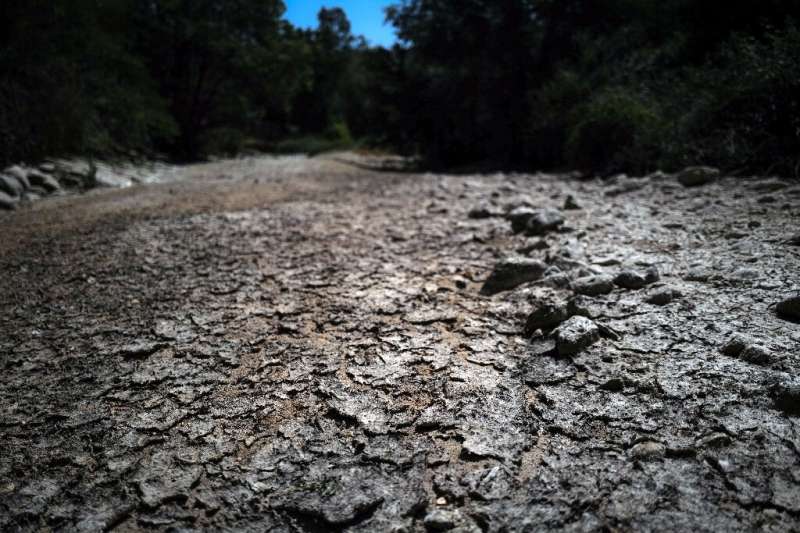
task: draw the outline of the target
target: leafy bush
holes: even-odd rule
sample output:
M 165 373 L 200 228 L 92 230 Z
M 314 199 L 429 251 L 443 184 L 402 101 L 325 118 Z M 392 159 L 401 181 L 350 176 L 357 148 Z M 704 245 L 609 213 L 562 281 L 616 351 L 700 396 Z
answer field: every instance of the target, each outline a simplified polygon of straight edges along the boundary
M 574 110 L 591 97 L 591 87 L 576 72 L 569 70 L 562 70 L 532 95 L 532 107 L 534 111 L 532 116 L 527 150 L 529 159 L 545 166 L 559 166 L 565 163 L 565 151 L 570 123 L 570 117 L 574 114 Z
M 595 95 L 585 105 L 577 107 L 573 112 L 574 122 L 569 131 L 566 147 L 566 160 L 572 165 L 581 169 L 642 172 L 651 169 L 657 153 L 657 143 L 660 120 L 651 103 L 645 103 L 624 89 L 618 88 L 606 90 Z
M 706 85 L 711 95 L 706 108 L 697 113 L 691 125 L 690 135 L 696 138 L 701 151 L 700 158 L 719 165 L 751 170 L 772 171 L 798 176 L 800 172 L 800 32 L 793 24 L 782 30 L 768 30 L 762 39 L 737 34 L 724 45 L 716 61 L 693 75 Z

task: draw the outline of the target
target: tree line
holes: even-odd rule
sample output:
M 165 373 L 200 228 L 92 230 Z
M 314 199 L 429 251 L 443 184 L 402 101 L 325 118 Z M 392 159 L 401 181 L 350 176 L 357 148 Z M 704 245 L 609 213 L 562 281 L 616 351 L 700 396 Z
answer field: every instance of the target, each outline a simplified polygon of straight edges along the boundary
M 181 161 L 248 150 L 312 152 L 359 144 L 419 155 L 431 166 L 454 167 L 482 165 L 534 169 L 574 168 L 595 172 L 644 172 L 658 168 L 668 170 L 691 164 L 709 164 L 744 172 L 800 173 L 800 29 L 800 4 L 793 0 L 476 0 L 400 0 L 386 10 L 387 21 L 395 27 L 400 41 L 391 48 L 373 47 L 352 32 L 346 13 L 338 8 L 321 9 L 316 29 L 298 29 L 283 19 L 285 7 L 280 0 L 32 0 L 0 5 L 0 164 L 73 153 L 112 157 L 130 154 L 164 154 Z

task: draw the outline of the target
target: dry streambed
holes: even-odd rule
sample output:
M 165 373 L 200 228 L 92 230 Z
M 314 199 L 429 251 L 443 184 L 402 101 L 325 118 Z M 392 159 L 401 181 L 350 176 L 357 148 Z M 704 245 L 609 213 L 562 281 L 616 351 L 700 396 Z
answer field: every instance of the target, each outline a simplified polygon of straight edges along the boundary
M 290 531 L 792 530 L 800 527 L 800 431 L 797 414 L 800 330 L 791 298 L 798 294 L 800 187 L 789 182 L 694 176 L 583 181 L 551 175 L 381 175 L 362 170 L 342 187 L 242 209 L 138 218 L 109 232 L 74 235 L 54 243 L 43 239 L 3 257 L 0 410 L 0 530 L 215 529 Z M 333 174 L 300 173 L 297 164 L 268 170 L 270 181 L 286 173 L 323 183 Z

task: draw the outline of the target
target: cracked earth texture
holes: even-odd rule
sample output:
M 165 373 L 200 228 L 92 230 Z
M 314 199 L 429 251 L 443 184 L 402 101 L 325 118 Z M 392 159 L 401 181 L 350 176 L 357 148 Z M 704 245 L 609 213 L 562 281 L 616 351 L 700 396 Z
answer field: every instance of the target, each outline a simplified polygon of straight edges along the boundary
M 800 221 L 800 186 L 780 181 L 726 178 L 705 187 L 686 189 L 670 177 L 580 181 L 570 176 L 503 174 L 461 176 L 378 173 L 324 158 L 210 164 L 192 180 L 48 201 L 0 217 L 0 530 L 7 531 L 427 531 L 796 531 L 800 529 L 800 418 L 776 404 L 770 387 L 800 370 L 800 325 L 776 317 L 773 304 L 799 291 L 800 249 L 785 244 Z M 560 305 L 572 299 L 571 306 L 600 326 L 603 338 L 573 356 L 559 356 L 548 331 L 526 331 L 526 318 L 542 302 Z M 543 278 L 488 297 L 480 292 L 496 261 L 520 251 L 549 266 Z M 515 234 L 501 214 L 519 206 L 560 209 L 572 194 L 563 228 L 539 238 Z M 573 298 L 572 280 L 656 267 L 661 281 L 644 288 Z M 759 358 L 722 348 L 737 333 L 757 343 Z M 483 205 L 481 219 L 468 213 Z

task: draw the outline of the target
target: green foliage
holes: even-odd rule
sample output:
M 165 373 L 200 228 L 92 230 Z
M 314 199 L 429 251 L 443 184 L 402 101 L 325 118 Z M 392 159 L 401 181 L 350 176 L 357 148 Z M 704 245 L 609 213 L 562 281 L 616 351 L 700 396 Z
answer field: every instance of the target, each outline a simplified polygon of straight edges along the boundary
M 127 46 L 129 35 L 125 30 L 124 17 L 128 4 L 124 0 L 108 1 L 102 10 L 89 0 L 36 0 L 29 2 L 6 3 L 0 9 L 3 25 L 0 40 L 0 163 L 39 159 L 46 156 L 78 152 L 99 155 L 110 156 L 127 149 L 144 149 L 156 139 L 168 138 L 174 134 L 174 125 L 140 59 L 130 53 Z
M 692 72 L 694 85 L 704 85 L 706 93 L 704 106 L 694 113 L 688 129 L 689 135 L 697 140 L 698 157 L 712 163 L 747 169 L 759 168 L 794 175 L 800 175 L 800 31 L 792 24 L 783 29 L 768 29 L 761 38 L 739 34 L 732 36 L 708 65 Z
M 798 174 L 800 165 L 800 33 L 792 21 L 800 17 L 800 4 L 793 0 L 738 2 L 682 0 L 402 0 L 387 9 L 387 20 L 396 26 L 401 42 L 390 49 L 372 47 L 353 34 L 346 13 L 338 7 L 319 11 L 317 29 L 296 29 L 283 19 L 282 0 L 32 0 L 0 3 L 0 164 L 77 153 L 108 157 L 131 152 L 164 152 L 178 159 L 196 159 L 212 154 L 230 155 L 261 149 L 315 153 L 367 144 L 423 155 L 430 165 L 449 166 L 481 163 L 528 168 L 578 167 L 597 172 L 672 170 L 688 164 L 705 163 L 728 168 Z
M 571 70 L 558 71 L 554 77 L 531 95 L 531 107 L 534 111 L 531 117 L 527 145 L 527 152 L 530 158 L 536 161 L 545 161 L 553 165 L 565 164 L 565 148 L 570 130 L 575 122 L 574 111 L 591 98 L 592 90 L 587 81 Z
M 658 154 L 656 147 L 660 118 L 653 110 L 653 106 L 634 97 L 627 91 L 620 89 L 609 89 L 594 95 L 585 105 L 577 107 L 575 111 L 575 122 L 570 129 L 566 145 L 567 161 L 573 167 L 586 170 L 603 169 L 610 171 L 623 171 L 642 172 L 647 170 Z
M 800 39 L 791 18 L 800 16 L 800 4 L 789 0 L 738 2 L 679 0 L 510 0 L 502 2 L 471 0 L 456 9 L 446 0 L 402 0 L 388 10 L 388 18 L 397 28 L 406 48 L 405 87 L 418 97 L 404 108 L 417 116 L 416 138 L 429 163 L 449 165 L 492 158 L 500 164 L 544 168 L 575 166 L 598 172 L 642 172 L 660 167 L 671 170 L 687 164 L 710 163 L 721 167 L 798 174 Z
M 280 18 L 285 7 L 279 0 L 230 0 L 223 2 L 216 0 L 159 0 L 150 2 L 137 2 L 133 17 L 134 25 L 137 29 L 136 49 L 144 58 L 179 127 L 178 143 L 168 148 L 186 158 L 194 158 L 202 153 L 204 135 L 216 128 L 237 128 L 247 133 L 256 132 L 263 118 L 263 110 L 254 105 L 274 84 L 264 83 L 290 71 L 281 61 L 279 36 L 281 28 Z
M 307 135 L 285 139 L 275 144 L 272 150 L 278 153 L 291 153 L 306 154 L 311 156 L 331 151 L 353 149 L 360 147 L 361 143 L 356 142 L 353 138 L 347 125 L 344 121 L 335 121 L 324 134 L 318 135 Z

